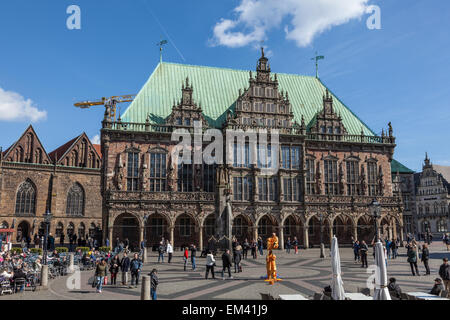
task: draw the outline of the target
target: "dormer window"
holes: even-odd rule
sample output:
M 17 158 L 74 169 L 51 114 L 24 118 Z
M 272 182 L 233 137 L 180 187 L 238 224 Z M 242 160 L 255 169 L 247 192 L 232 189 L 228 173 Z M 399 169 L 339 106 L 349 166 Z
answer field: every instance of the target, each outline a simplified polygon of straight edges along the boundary
M 186 118 L 184 121 L 184 125 L 186 126 L 190 126 L 191 124 L 191 122 L 189 118 Z
M 179 117 L 177 118 L 176 119 L 176 124 L 178 125 L 182 125 L 182 119 L 183 118 Z

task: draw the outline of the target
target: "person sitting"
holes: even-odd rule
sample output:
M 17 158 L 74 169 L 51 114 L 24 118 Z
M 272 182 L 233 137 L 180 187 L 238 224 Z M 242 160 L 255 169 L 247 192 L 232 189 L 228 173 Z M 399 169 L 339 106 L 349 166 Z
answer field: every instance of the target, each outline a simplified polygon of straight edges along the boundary
M 399 299 L 401 298 L 402 291 L 400 287 L 396 282 L 396 279 L 394 278 L 390 278 L 389 280 L 388 289 L 391 296 Z
M 443 287 L 442 280 L 440 278 L 436 278 L 435 281 L 435 283 L 433 287 L 430 292 L 430 294 L 437 295 L 438 297 L 441 293 L 441 292 L 445 290 L 444 285 Z
M 332 290 L 331 286 L 326 286 L 323 291 L 323 294 L 331 298 L 332 296 Z
M 14 282 L 18 280 L 16 279 L 26 279 L 26 275 L 22 268 L 23 267 L 20 267 L 15 270 L 14 269 L 14 274 L 12 278 Z M 20 288 L 19 291 L 23 291 L 25 286 L 25 282 L 24 282 L 20 284 Z M 16 288 L 16 293 L 17 291 L 17 286 Z

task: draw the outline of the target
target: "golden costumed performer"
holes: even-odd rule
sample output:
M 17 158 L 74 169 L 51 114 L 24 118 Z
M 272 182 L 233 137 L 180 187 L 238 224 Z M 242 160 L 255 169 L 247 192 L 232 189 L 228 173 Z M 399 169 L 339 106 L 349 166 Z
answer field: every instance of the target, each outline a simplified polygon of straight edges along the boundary
M 276 257 L 273 253 L 272 250 L 274 249 L 278 249 L 279 245 L 278 238 L 274 232 L 271 237 L 267 239 L 267 246 L 268 254 L 266 258 L 267 278 L 265 281 L 269 282 L 269 284 L 273 285 L 276 281 L 281 281 L 281 279 L 277 278 Z

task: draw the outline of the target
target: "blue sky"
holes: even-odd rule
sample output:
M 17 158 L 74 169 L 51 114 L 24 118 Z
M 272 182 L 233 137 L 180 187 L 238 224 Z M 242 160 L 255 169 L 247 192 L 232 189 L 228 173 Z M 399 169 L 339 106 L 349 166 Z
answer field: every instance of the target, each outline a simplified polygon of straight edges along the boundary
M 164 52 L 164 61 L 253 70 L 259 55 L 258 46 L 263 39 L 274 72 L 314 75 L 314 64 L 310 59 L 317 50 L 327 58 L 320 63 L 320 79 L 374 131 L 379 133 L 391 120 L 398 145 L 394 157 L 415 171 L 420 169 L 426 150 L 434 163 L 450 165 L 450 107 L 450 56 L 449 52 L 450 2 L 445 0 L 345 0 L 349 8 L 314 7 L 314 3 L 331 1 L 294 0 L 272 1 L 268 7 L 268 0 L 197 1 L 109 0 L 35 0 L 18 0 L 0 2 L 0 97 L 8 97 L 12 102 L 5 107 L 5 102 L 0 101 L 0 146 L 7 149 L 32 122 L 48 153 L 84 131 L 92 138 L 99 133 L 103 109 L 81 110 L 73 107 L 73 102 L 106 96 L 137 93 L 159 62 L 159 50 L 156 44 L 161 36 L 170 42 Z M 381 10 L 381 30 L 369 30 L 365 24 L 371 13 L 360 13 L 360 5 L 378 5 Z M 67 30 L 67 7 L 73 3 L 81 8 L 81 30 Z M 10 110 L 17 105 L 22 109 L 9 114 Z M 318 22 L 323 23 L 322 29 L 316 26 Z

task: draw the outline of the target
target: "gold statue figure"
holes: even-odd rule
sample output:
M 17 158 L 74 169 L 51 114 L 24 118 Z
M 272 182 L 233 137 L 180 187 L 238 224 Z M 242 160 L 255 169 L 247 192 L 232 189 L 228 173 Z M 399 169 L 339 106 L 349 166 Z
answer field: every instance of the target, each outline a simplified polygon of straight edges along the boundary
M 278 238 L 274 232 L 271 237 L 267 239 L 267 246 L 268 254 L 266 258 L 267 278 L 265 281 L 269 282 L 270 285 L 272 285 L 276 282 L 282 280 L 278 278 L 277 279 L 276 257 L 273 253 L 272 250 L 274 249 L 278 249 L 279 245 L 279 242 Z

